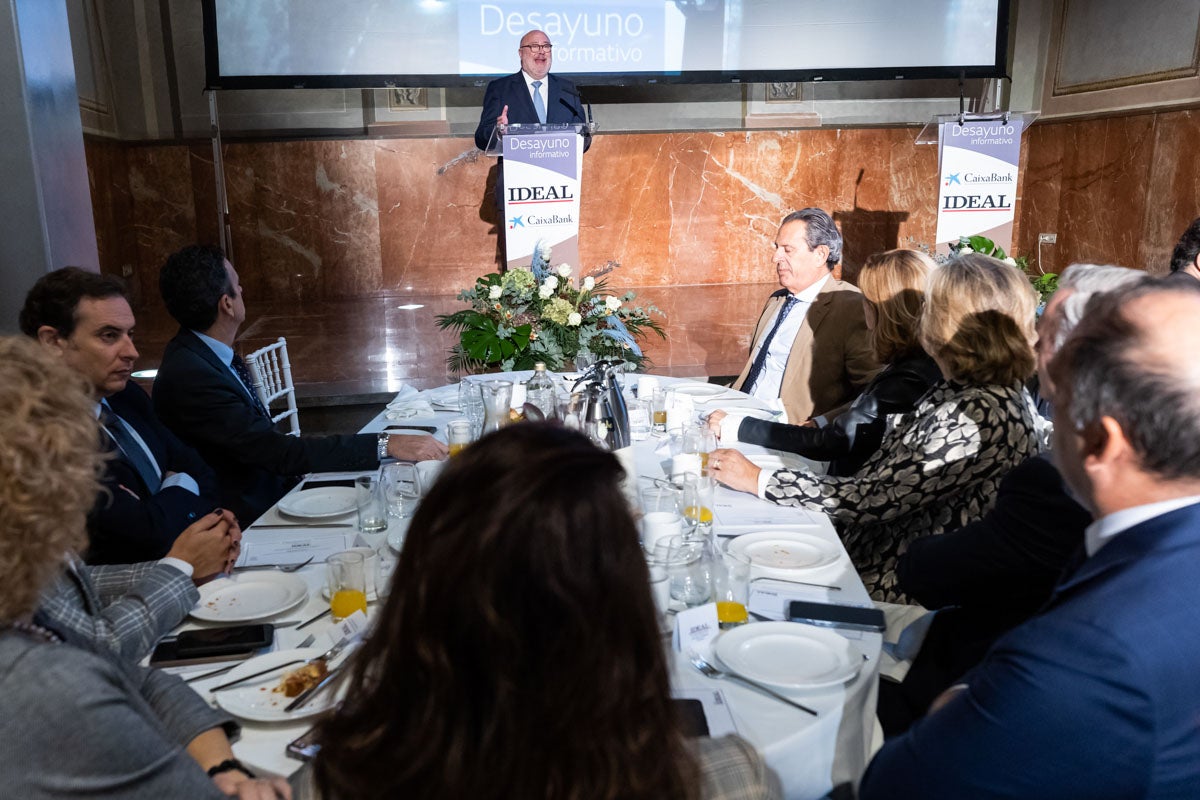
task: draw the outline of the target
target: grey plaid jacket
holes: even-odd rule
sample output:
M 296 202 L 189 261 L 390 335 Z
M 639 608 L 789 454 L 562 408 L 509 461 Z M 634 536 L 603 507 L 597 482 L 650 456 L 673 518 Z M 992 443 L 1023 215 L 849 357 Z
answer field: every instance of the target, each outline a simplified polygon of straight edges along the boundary
M 96 651 L 107 651 L 134 663 L 149 654 L 159 639 L 181 622 L 198 600 L 199 595 L 191 579 L 175 568 L 154 561 L 125 565 L 86 565 L 72 556 L 60 575 L 43 595 L 37 618 L 53 628 L 67 631 L 87 641 Z

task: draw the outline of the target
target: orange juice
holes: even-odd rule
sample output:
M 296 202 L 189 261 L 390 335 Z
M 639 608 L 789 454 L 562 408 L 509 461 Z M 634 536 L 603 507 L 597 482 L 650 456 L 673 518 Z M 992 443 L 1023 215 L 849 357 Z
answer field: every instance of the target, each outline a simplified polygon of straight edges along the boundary
M 658 426 L 665 427 L 667 422 L 667 414 L 666 410 L 654 410 L 652 421 L 653 425 Z
M 713 513 L 708 507 L 704 506 L 699 507 L 692 505 L 685 508 L 683 512 L 684 517 L 697 522 L 702 525 L 708 525 L 712 523 L 713 519 Z
M 734 625 L 744 623 L 748 621 L 748 614 L 746 608 L 742 603 L 731 601 L 717 601 L 717 606 L 718 622 L 723 625 Z
M 343 619 L 358 611 L 367 612 L 367 597 L 365 592 L 356 590 L 340 589 L 332 597 L 330 603 L 332 615 L 335 619 Z
M 467 443 L 463 442 L 451 442 L 448 446 L 449 456 L 453 457 L 459 454 L 467 447 Z
M 701 475 L 705 477 L 708 473 L 708 468 L 709 452 L 699 452 L 701 467 Z

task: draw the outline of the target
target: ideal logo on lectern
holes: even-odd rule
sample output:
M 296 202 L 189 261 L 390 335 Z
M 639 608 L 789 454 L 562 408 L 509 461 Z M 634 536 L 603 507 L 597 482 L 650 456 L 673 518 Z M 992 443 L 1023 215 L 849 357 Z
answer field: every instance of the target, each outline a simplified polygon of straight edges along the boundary
M 1013 207 L 1006 194 L 989 195 L 948 195 L 944 196 L 943 210 L 948 212 L 959 211 L 988 210 L 1009 210 Z
M 570 191 L 570 187 L 566 185 L 559 186 L 513 187 L 508 187 L 508 202 L 517 202 L 557 201 L 562 202 L 574 200 L 574 196 Z

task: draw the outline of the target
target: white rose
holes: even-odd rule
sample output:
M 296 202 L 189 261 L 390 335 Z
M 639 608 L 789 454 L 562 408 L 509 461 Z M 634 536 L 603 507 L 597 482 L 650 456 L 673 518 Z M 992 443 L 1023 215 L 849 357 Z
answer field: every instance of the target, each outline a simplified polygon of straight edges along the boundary
M 568 317 L 568 326 L 579 326 L 582 321 L 582 316 L 577 312 L 571 312 Z
M 497 285 L 498 286 L 492 286 L 489 291 L 489 299 L 493 300 L 497 300 L 501 298 L 503 290 L 501 286 Z
M 973 249 L 968 246 L 962 248 L 958 251 L 959 255 L 970 254 L 974 252 Z
M 542 288 L 544 289 L 548 289 L 552 292 L 558 289 L 559 280 L 555 275 L 550 275 L 545 278 Z
M 557 267 L 557 272 L 562 278 L 566 278 L 570 277 L 572 269 L 570 265 L 564 262 Z
M 588 276 L 584 278 L 582 283 L 582 287 L 584 291 L 593 291 L 595 284 L 595 280 L 593 276 Z
M 539 297 L 542 299 L 548 299 L 554 295 L 554 289 L 548 286 L 544 285 L 539 289 Z
M 1006 264 L 1012 266 L 1017 266 L 1017 263 L 1015 259 L 1011 257 L 1006 257 L 1002 262 Z
M 622 303 L 620 299 L 614 296 L 607 296 L 605 299 L 605 306 L 610 313 L 616 311 L 621 308 Z
M 552 252 L 552 248 L 546 243 L 543 242 L 538 244 L 537 249 L 537 254 L 543 262 L 548 262 Z

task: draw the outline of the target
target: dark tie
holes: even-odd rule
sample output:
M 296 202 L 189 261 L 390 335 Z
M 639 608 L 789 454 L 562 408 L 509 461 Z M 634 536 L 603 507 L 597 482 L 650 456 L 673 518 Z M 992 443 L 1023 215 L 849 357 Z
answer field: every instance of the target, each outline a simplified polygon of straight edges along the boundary
M 540 93 L 540 88 L 543 81 L 535 81 L 531 84 L 534 90 L 532 97 L 534 107 L 540 123 L 545 123 L 547 118 L 546 108 Z
M 156 494 L 161 487 L 161 475 L 144 450 L 130 432 L 123 420 L 106 406 L 102 404 L 100 420 L 103 428 L 113 440 L 126 459 L 135 469 L 150 494 Z
M 240 379 L 249 392 L 253 404 L 256 409 L 269 418 L 271 416 L 267 409 L 263 406 L 260 398 L 256 390 L 248 369 L 243 359 L 235 353 L 232 358 L 231 365 L 235 373 Z
M 798 301 L 794 295 L 790 295 L 779 312 L 773 326 L 764 339 L 757 355 L 747 375 L 746 380 L 743 384 L 742 391 L 752 393 L 756 383 L 763 370 L 770 346 L 774 337 L 784 321 Z

